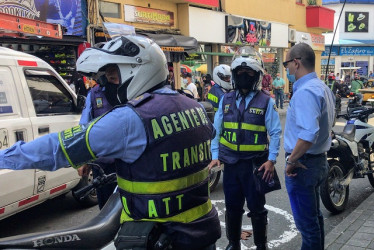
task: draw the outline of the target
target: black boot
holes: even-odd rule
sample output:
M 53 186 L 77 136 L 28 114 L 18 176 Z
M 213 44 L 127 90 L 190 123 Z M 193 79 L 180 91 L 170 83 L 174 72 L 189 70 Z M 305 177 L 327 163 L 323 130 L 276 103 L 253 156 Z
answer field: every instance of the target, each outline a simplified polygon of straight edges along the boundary
M 251 216 L 251 220 L 253 229 L 253 232 L 254 242 L 257 248 L 255 249 L 259 250 L 263 250 L 267 249 L 267 223 L 268 225 L 267 218 L 267 214 L 261 215 L 256 214 Z
M 241 235 L 242 219 L 242 215 L 241 213 L 235 214 L 226 212 L 225 217 L 226 231 L 226 235 L 229 241 L 229 243 L 227 247 L 226 246 L 226 250 L 240 250 L 241 248 L 240 239 Z

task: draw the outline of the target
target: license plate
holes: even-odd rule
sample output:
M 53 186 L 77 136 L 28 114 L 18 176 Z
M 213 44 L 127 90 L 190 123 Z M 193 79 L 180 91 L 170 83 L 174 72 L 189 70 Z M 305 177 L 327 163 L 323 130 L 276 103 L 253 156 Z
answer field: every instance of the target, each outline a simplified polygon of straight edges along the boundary
M 9 138 L 7 129 L 0 129 L 0 149 L 4 149 L 9 147 Z

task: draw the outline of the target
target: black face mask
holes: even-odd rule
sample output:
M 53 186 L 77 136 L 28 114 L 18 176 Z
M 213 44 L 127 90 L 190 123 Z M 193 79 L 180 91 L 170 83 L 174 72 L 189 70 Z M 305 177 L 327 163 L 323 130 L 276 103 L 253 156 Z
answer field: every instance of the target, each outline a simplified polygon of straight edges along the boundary
M 105 95 L 109 103 L 113 106 L 119 105 L 121 104 L 117 97 L 118 84 L 115 84 L 107 82 L 105 85 Z
M 238 74 L 235 80 L 235 83 L 237 87 L 237 89 L 242 89 L 255 90 L 253 89 L 256 82 L 256 77 L 251 77 L 247 75 L 249 74 L 240 74 L 239 76 Z

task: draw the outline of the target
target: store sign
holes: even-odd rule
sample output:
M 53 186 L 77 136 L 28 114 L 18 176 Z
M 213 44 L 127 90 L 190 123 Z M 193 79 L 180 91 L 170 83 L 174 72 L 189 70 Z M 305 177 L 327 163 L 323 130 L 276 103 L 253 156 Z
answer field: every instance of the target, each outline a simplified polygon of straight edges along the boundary
M 374 56 L 374 47 L 340 47 L 340 55 L 343 56 L 351 55 L 354 56 L 354 55 L 359 56 Z
M 125 19 L 125 21 L 130 22 L 142 23 L 155 24 L 169 26 L 173 26 L 174 24 L 174 13 L 172 12 L 163 10 L 148 8 L 141 7 L 128 5 L 124 5 Z
M 312 48 L 314 50 L 320 51 L 324 51 L 325 49 L 324 36 L 310 33 L 300 32 L 296 32 L 296 44 L 301 43 L 305 43 L 309 44 Z
M 59 24 L 65 28 L 67 32 L 64 32 L 64 35 L 73 35 L 80 36 L 85 34 L 85 28 L 83 24 L 84 22 L 82 18 L 81 1 L 71 0 L 0 0 L 0 12 L 2 13 L 14 15 L 26 18 L 38 20 L 54 24 Z
M 164 51 L 175 52 L 183 52 L 186 50 L 182 47 L 162 47 L 160 48 Z
M 217 0 L 185 0 L 192 3 L 196 3 L 200 4 L 207 5 L 214 7 L 219 7 L 219 1 Z
M 253 20 L 229 15 L 231 16 L 226 16 L 226 43 L 232 43 L 240 45 L 257 45 L 263 47 L 269 47 L 271 44 L 271 22 Z
M 368 31 L 369 12 L 345 12 L 345 32 L 351 33 L 356 32 L 354 33 L 358 32 L 362 33 L 363 32 L 367 33 Z
M 333 46 L 331 52 L 331 56 L 338 56 L 339 54 L 339 47 Z M 322 52 L 322 56 L 329 56 L 330 50 L 331 47 L 329 46 L 325 46 L 325 51 Z
M 275 62 L 276 54 L 274 53 L 262 53 L 262 58 L 264 63 L 271 63 Z

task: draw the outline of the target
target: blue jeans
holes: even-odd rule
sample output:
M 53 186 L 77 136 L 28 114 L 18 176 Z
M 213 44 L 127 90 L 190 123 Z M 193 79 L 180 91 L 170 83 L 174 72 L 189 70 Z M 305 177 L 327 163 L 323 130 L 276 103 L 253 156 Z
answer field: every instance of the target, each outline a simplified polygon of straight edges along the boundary
M 320 209 L 320 193 L 319 189 L 321 184 L 327 176 L 328 172 L 328 165 L 326 155 L 310 158 L 303 156 L 298 160 L 308 168 L 306 169 L 298 168 L 294 171 L 298 175 L 294 177 L 285 176 L 286 186 L 289 197 L 294 218 L 296 225 L 302 236 L 302 243 L 301 250 L 313 250 L 324 249 L 324 227 L 323 216 Z
M 280 107 L 282 110 L 283 108 L 284 94 L 283 89 L 274 89 L 274 92 L 277 109 L 278 108 Z

